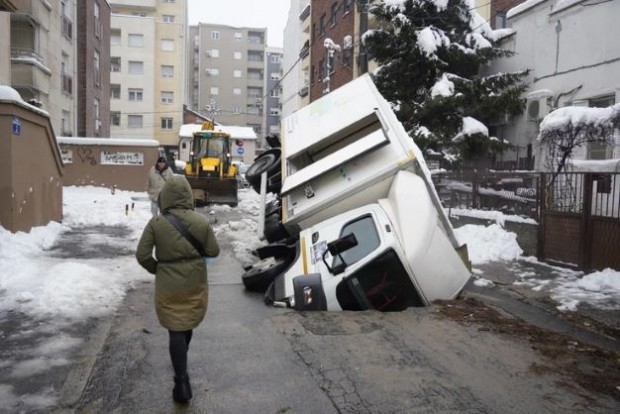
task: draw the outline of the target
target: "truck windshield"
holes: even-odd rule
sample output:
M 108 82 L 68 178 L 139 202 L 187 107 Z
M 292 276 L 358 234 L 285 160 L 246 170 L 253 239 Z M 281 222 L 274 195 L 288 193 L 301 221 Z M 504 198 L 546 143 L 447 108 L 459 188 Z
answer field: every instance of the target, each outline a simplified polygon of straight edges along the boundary
M 394 250 L 390 249 L 339 283 L 336 289 L 336 296 L 343 310 L 360 310 L 375 309 L 381 311 L 400 311 L 412 306 L 424 306 L 424 302 L 415 288 L 408 274 L 404 268 L 398 256 Z

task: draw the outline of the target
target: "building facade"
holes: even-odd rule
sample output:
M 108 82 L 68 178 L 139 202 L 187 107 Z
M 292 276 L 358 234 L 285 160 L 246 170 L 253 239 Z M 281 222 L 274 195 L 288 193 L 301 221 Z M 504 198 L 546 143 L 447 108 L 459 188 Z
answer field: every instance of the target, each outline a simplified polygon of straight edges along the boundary
M 18 91 L 24 100 L 32 102 L 49 113 L 52 126 L 56 135 L 75 135 L 77 127 L 76 109 L 77 105 L 75 86 L 77 59 L 76 0 L 64 0 L 56 2 L 25 0 L 12 0 L 17 10 L 10 15 L 11 63 L 11 86 Z
M 77 136 L 86 137 L 110 137 L 110 73 L 108 69 L 110 65 L 110 8 L 106 0 L 82 0 L 77 3 L 77 42 L 78 46 L 77 53 Z
M 265 77 L 266 44 L 267 30 L 263 28 L 234 27 L 222 25 L 201 23 L 190 27 L 191 52 L 189 56 L 189 104 L 191 110 L 208 117 L 223 125 L 249 126 L 253 128 L 259 137 L 265 136 L 264 122 L 266 89 Z
M 607 107 L 620 101 L 620 45 L 615 39 L 620 33 L 620 27 L 616 23 L 616 16 L 620 15 L 620 2 L 597 3 L 591 7 L 583 7 L 584 0 L 570 2 L 551 0 L 544 0 L 537 2 L 526 2 L 507 11 L 507 20 L 516 33 L 503 41 L 502 47 L 515 52 L 514 57 L 493 61 L 488 73 L 509 72 L 530 69 L 529 89 L 525 96 L 527 103 L 526 112 L 516 119 L 503 118 L 490 128 L 491 135 L 510 141 L 514 149 L 504 154 L 504 162 L 511 163 L 514 168 L 542 167 L 541 153 L 544 149 L 539 146 L 538 138 L 540 121 L 552 110 L 565 106 Z M 620 158 L 620 138 L 616 137 L 615 147 L 594 142 L 586 148 L 579 148 L 574 159 L 601 159 Z
M 310 0 L 291 0 L 287 22 L 284 30 L 283 43 L 284 53 L 282 63 L 283 72 L 282 87 L 282 117 L 286 117 L 309 103 L 310 55 Z
M 268 47 L 266 51 L 265 67 L 266 91 L 264 103 L 265 111 L 263 132 L 264 131 L 266 135 L 280 135 L 280 122 L 282 110 L 282 87 L 281 83 L 283 74 L 282 69 L 283 49 Z M 259 136 L 259 147 L 264 148 L 265 144 L 263 136 Z
M 356 42 L 359 45 L 359 37 L 355 34 L 360 30 L 356 25 L 356 2 L 349 0 L 332 1 L 328 0 L 312 0 L 311 4 L 310 63 L 310 102 L 314 101 L 330 91 L 348 82 L 358 75 L 355 70 L 356 63 L 354 58 Z
M 158 140 L 162 146 L 177 148 L 179 128 L 182 124 L 186 87 L 187 21 L 187 0 L 153 0 L 145 1 L 115 0 L 109 2 L 112 9 L 110 40 L 110 113 L 111 135 L 116 138 L 127 137 Z

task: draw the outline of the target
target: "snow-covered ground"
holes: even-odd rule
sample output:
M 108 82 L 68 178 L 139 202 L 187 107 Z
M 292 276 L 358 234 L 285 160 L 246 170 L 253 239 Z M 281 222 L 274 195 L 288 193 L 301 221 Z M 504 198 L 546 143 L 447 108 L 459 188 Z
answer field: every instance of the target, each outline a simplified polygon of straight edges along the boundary
M 113 195 L 108 188 L 90 187 L 64 187 L 64 218 L 62 224 L 52 222 L 46 226 L 34 228 L 28 233 L 19 232 L 14 234 L 0 227 L 0 314 L 11 310 L 29 315 L 34 318 L 54 318 L 67 321 L 82 320 L 114 311 L 132 284 L 153 277 L 138 266 L 132 256 L 87 260 L 56 257 L 47 253 L 65 229 L 92 226 L 123 226 L 129 228 L 131 233 L 126 239 L 128 246 L 134 249 L 143 228 L 150 217 L 150 209 L 145 193 L 117 191 Z M 581 301 L 596 306 L 605 306 L 609 299 L 620 300 L 620 273 L 609 269 L 587 275 L 562 268 L 554 268 L 558 276 L 553 280 L 538 280 L 535 275 L 525 274 L 518 278 L 517 283 L 535 290 L 545 286 L 553 298 L 561 304 L 560 309 L 574 310 Z M 502 226 L 503 219 L 495 211 L 492 218 L 499 223 L 487 226 L 467 225 L 456 230 L 460 242 L 467 243 L 471 260 L 474 266 L 494 261 L 537 260 L 533 258 L 523 258 L 514 233 L 507 232 Z M 252 262 L 251 251 L 262 244 L 257 235 L 259 196 L 250 189 L 240 191 L 239 209 L 243 219 L 214 224 L 216 234 L 227 233 L 233 240 L 235 255 L 243 262 Z M 105 236 L 94 233 L 89 236 L 93 242 L 106 243 Z M 231 207 L 225 206 L 211 207 L 210 215 Z M 484 280 L 479 280 L 477 284 L 489 284 Z

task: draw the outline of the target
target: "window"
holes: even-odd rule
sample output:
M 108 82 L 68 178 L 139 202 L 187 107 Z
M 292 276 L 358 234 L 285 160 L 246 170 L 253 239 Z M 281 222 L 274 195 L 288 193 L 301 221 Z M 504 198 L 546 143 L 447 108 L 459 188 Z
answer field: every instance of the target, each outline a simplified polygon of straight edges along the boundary
M 336 17 L 337 17 L 338 6 L 337 2 L 334 2 L 331 6 L 330 24 L 331 26 L 335 26 L 337 21 Z
M 119 57 L 112 57 L 110 58 L 111 72 L 120 72 L 121 70 L 121 58 Z
M 172 78 L 174 75 L 174 66 L 172 65 L 161 65 L 161 76 L 165 78 Z
M 111 29 L 110 34 L 110 44 L 113 45 L 121 45 L 121 30 L 119 29 Z
M 100 101 L 98 98 L 94 98 L 93 102 L 94 108 L 94 110 L 95 120 L 98 121 L 100 120 Z M 98 129 L 97 127 L 96 129 Z
M 142 128 L 143 126 L 143 116 L 141 115 L 128 115 L 128 127 L 131 128 Z
M 129 61 L 128 64 L 129 70 L 129 74 L 139 75 L 143 74 L 143 62 L 141 61 Z
M 611 159 L 613 155 L 613 148 L 605 142 L 590 142 L 588 149 L 588 159 L 595 160 L 600 160 Z M 588 100 L 588 107 L 605 108 L 614 105 L 615 101 L 615 95 L 609 95 Z
M 242 71 L 240 70 L 233 70 L 233 77 L 237 78 L 241 78 L 242 76 Z
M 211 31 L 210 36 L 212 40 L 219 40 L 220 38 L 220 32 L 218 31 Z
M 100 85 L 100 55 L 99 53 L 96 49 L 94 52 L 94 61 L 93 65 L 94 71 L 94 80 L 96 85 Z
M 241 38 L 243 37 L 241 32 L 235 32 L 234 35 L 234 39 L 238 41 L 243 39 Z
M 168 117 L 164 118 L 161 118 L 161 129 L 166 130 L 172 130 L 173 128 L 173 118 L 169 118 Z
M 273 54 L 271 55 L 270 56 L 270 62 L 273 63 L 280 63 L 281 61 L 281 57 L 282 56 Z
M 345 14 L 345 15 L 351 11 L 352 7 L 353 0 L 344 0 L 343 9 L 343 14 Z
M 110 87 L 110 98 L 113 99 L 120 99 L 121 95 L 121 89 L 119 84 L 111 84 Z
M 206 53 L 208 57 L 217 58 L 219 58 L 219 49 L 210 49 L 212 50 L 207 50 Z
M 113 126 L 120 126 L 120 119 L 121 117 L 120 112 L 116 112 L 116 111 L 110 113 L 110 124 Z
M 247 89 L 247 94 L 248 98 L 261 98 L 262 96 L 262 88 L 251 88 L 251 87 Z
M 270 73 L 270 79 L 273 80 L 279 80 L 280 78 L 280 73 L 275 72 L 271 72 L 273 73 Z
M 246 110 L 246 114 L 251 115 L 261 115 L 259 106 L 254 105 L 248 105 Z
M 350 234 L 354 234 L 357 240 L 357 245 L 346 251 L 341 253 L 341 255 L 347 265 L 354 264 L 368 255 L 380 246 L 380 240 L 375 225 L 374 221 L 370 215 L 357 219 L 344 225 L 339 236 L 343 237 Z M 340 263 L 341 259 L 337 256 L 333 258 L 332 267 Z
M 220 74 L 219 68 L 207 68 L 206 70 L 206 74 L 209 76 L 219 76 Z
M 65 136 L 70 136 L 72 135 L 72 131 L 70 125 L 71 124 L 70 120 L 71 116 L 70 112 L 63 110 L 62 113 L 61 124 L 62 134 Z
M 219 87 L 210 87 L 210 94 L 213 95 L 219 95 Z
M 335 68 L 336 64 L 335 60 L 335 56 L 333 53 L 329 53 L 328 56 L 327 63 L 328 67 L 325 69 L 328 70 L 329 74 L 331 74 L 335 72 Z
M 278 108 L 270 108 L 270 116 L 279 116 L 280 114 L 280 109 Z
M 323 14 L 320 18 L 319 36 L 325 35 L 326 25 L 326 14 Z
M 133 16 L 142 17 L 146 17 L 147 15 L 147 13 L 145 12 L 132 12 L 131 15 Z
M 264 34 L 261 32 L 248 32 L 248 43 L 257 44 L 263 44 L 264 42 Z
M 128 43 L 129 47 L 143 47 L 144 45 L 144 36 L 141 34 L 129 34 L 128 37 Z
M 99 3 L 95 1 L 94 4 L 94 8 L 93 12 L 94 18 L 94 27 L 95 35 L 98 39 L 99 38 L 101 34 L 100 11 L 100 10 Z
M 234 54 L 233 55 L 235 60 L 241 60 L 242 58 L 242 53 L 240 52 L 234 52 Z
M 163 3 L 168 4 L 174 4 L 175 2 L 175 0 L 163 0 Z
M 506 28 L 507 26 L 507 13 L 504 11 L 497 11 L 495 15 L 495 27 L 493 28 L 497 29 Z
M 233 95 L 241 95 L 241 88 L 233 88 Z
M 270 93 L 270 96 L 273 97 L 280 97 L 280 93 L 279 89 L 272 89 Z
M 129 88 L 128 91 L 128 100 L 131 101 L 142 101 L 143 99 L 143 89 L 141 88 Z
M 173 100 L 174 93 L 171 91 L 162 91 L 161 94 L 161 102 L 164 104 L 172 104 L 174 99 Z
M 173 15 L 163 15 L 162 17 L 162 21 L 165 23 L 174 23 L 175 19 L 175 16 Z
M 164 51 L 173 51 L 175 50 L 175 46 L 174 41 L 173 39 L 162 39 L 161 42 L 161 50 Z
M 235 114 L 240 114 L 241 112 L 241 107 L 238 105 L 233 105 L 232 109 L 232 113 Z

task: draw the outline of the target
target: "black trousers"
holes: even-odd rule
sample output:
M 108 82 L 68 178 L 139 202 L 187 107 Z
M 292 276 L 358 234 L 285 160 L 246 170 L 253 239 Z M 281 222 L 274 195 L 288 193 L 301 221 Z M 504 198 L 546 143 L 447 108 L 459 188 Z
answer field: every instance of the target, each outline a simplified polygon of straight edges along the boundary
M 176 377 L 181 377 L 187 375 L 187 353 L 193 332 L 192 330 L 184 331 L 169 331 L 169 350 L 174 372 Z

